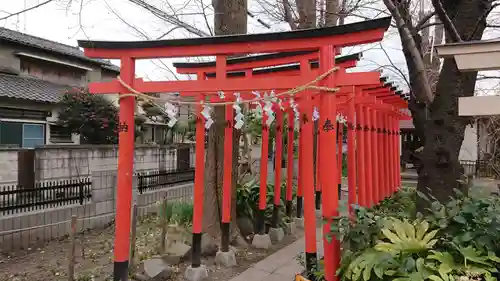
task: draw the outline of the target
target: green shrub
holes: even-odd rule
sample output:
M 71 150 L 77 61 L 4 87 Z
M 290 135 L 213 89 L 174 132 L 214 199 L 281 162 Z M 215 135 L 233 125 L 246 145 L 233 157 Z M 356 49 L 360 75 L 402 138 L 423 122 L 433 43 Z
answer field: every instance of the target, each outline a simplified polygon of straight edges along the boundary
M 440 203 L 434 198 L 429 198 L 417 193 L 415 189 L 403 188 L 391 198 L 370 209 L 355 206 L 355 219 L 351 220 L 347 215 L 335 217 L 331 227 L 330 240 L 333 235 L 339 240 L 342 246 L 341 266 L 337 273 L 341 280 L 358 281 L 383 281 L 387 280 L 408 281 L 430 280 L 435 281 L 454 281 L 464 277 L 476 278 L 462 280 L 497 280 L 495 276 L 500 260 L 497 255 L 500 251 L 500 200 L 495 197 L 483 194 L 465 196 L 457 191 L 457 196 L 444 205 Z M 431 207 L 425 215 L 415 212 L 416 195 L 429 201 Z
M 245 183 L 237 185 L 236 194 L 236 201 L 237 215 L 249 217 L 250 219 L 255 220 L 258 211 L 260 192 L 260 183 L 255 180 L 251 180 Z M 267 184 L 266 204 L 265 221 L 267 224 L 271 224 L 273 206 L 274 204 L 274 184 Z M 286 195 L 286 183 L 281 184 L 281 195 L 280 193 L 281 200 L 280 205 L 282 206 L 281 211 L 284 212 L 285 203 Z M 292 189 L 293 191 L 292 198 L 296 197 L 295 196 L 295 192 L 296 188 L 294 186 Z M 283 214 L 280 215 L 283 217 Z
M 174 202 L 167 202 L 166 207 L 165 205 L 166 218 L 169 223 L 174 223 L 183 226 L 188 226 L 192 225 L 193 213 L 193 203 L 185 201 L 176 201 Z

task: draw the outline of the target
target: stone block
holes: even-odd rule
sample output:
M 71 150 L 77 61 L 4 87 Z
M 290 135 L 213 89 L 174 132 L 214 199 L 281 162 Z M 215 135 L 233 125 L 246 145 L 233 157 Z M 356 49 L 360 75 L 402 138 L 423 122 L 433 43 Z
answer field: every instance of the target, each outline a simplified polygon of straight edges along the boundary
M 203 265 L 202 265 L 198 267 L 193 268 L 195 267 L 190 266 L 186 269 L 185 274 L 184 276 L 187 281 L 204 281 L 208 280 L 208 272 L 207 268 Z
M 143 272 L 145 276 L 147 276 L 149 281 L 161 281 L 169 279 L 173 272 L 173 270 L 164 260 L 156 258 L 145 260 L 144 260 L 141 266 Z
M 284 237 L 284 232 L 283 228 L 270 228 L 269 231 L 269 236 L 271 240 L 272 243 L 274 244 L 278 243 L 282 241 Z
M 188 245 L 181 242 L 175 242 L 171 243 L 168 243 L 168 245 L 166 245 L 165 253 L 162 257 L 163 260 L 170 264 L 176 264 L 180 263 L 183 258 L 187 257 L 187 256 L 190 252 L 191 248 L 192 247 Z
M 217 265 L 227 267 L 233 267 L 237 265 L 235 254 L 236 253 L 232 250 L 227 251 L 229 252 L 225 252 L 219 251 L 216 253 L 215 262 Z
M 111 201 L 106 201 L 102 202 L 99 202 L 95 203 L 96 207 L 96 213 L 97 215 L 109 213 L 113 212 L 113 202 Z
M 290 235 L 295 235 L 296 231 L 296 226 L 295 222 L 291 222 L 289 223 L 285 223 L 285 229 L 284 227 L 285 234 Z
M 201 246 L 201 254 L 205 256 L 212 256 L 216 254 L 218 250 L 218 245 L 216 240 L 210 235 L 206 233 L 202 233 Z
M 299 218 L 295 217 L 294 220 L 295 223 L 297 228 L 305 229 L 304 228 L 304 220 L 303 218 Z
M 252 246 L 258 249 L 268 249 L 272 244 L 270 236 L 267 234 L 262 235 L 258 234 L 255 234 L 252 241 Z
M 103 188 L 101 189 L 93 190 L 92 193 L 92 201 L 97 202 L 110 201 L 114 200 L 114 196 L 115 194 L 113 189 L 111 188 Z
M 319 210 L 315 210 L 315 214 L 317 219 L 322 219 L 322 210 L 321 209 Z
M 239 229 L 240 229 L 242 235 L 246 237 L 246 236 L 251 235 L 254 231 L 254 225 L 251 219 L 247 217 L 238 217 L 236 221 L 237 224 Z

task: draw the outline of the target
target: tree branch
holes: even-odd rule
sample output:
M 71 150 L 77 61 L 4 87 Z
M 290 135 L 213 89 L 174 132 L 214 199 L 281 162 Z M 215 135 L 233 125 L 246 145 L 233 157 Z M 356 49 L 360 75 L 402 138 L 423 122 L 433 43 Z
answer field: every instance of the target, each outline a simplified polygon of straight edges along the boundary
M 384 53 L 386 57 L 391 65 L 395 70 L 404 80 L 409 88 L 412 86 L 401 69 L 397 67 L 391 58 L 388 53 L 382 45 L 383 44 L 379 42 L 379 45 L 381 49 Z
M 297 25 L 294 21 L 294 19 L 292 15 L 291 8 L 289 1 L 290 0 L 282 0 L 282 2 L 284 10 L 284 19 L 289 25 L 292 31 L 297 29 Z
M 1 20 L 5 20 L 11 17 L 16 16 L 18 15 L 29 11 L 40 7 L 45 5 L 53 1 L 54 0 L 47 0 L 45 1 L 33 6 L 22 10 L 8 15 L 1 18 L 0 19 Z
M 408 50 L 416 67 L 417 73 L 417 79 L 420 83 L 420 87 L 423 95 L 423 101 L 424 99 L 428 105 L 433 101 L 434 97 L 425 69 L 425 65 L 422 57 L 412 36 L 406 23 L 395 4 L 394 4 L 393 0 L 383 0 L 386 6 L 393 16 L 400 34 L 402 40 L 402 44 L 404 44 Z
M 452 41 L 453 42 L 461 42 L 462 40 L 451 20 L 448 16 L 442 5 L 441 0 L 432 0 L 432 3 L 435 9 L 436 13 L 443 24 L 445 30 Z
M 480 23 L 489 15 L 494 8 L 500 6 L 500 3 L 494 3 L 496 4 L 492 4 L 490 8 L 485 12 L 481 18 L 477 21 L 473 31 L 470 37 L 471 38 L 473 37 L 479 27 Z M 487 27 L 491 27 L 493 26 L 487 25 L 485 26 Z
M 423 29 L 424 29 L 424 25 L 436 14 L 435 11 L 433 11 L 424 15 L 416 25 L 415 28 L 417 31 Z
M 440 22 L 431 22 L 433 23 L 429 23 L 421 25 L 420 28 L 416 29 L 417 32 L 424 29 L 429 28 L 433 26 L 440 26 L 443 24 Z
M 159 18 L 164 20 L 169 23 L 179 26 L 191 33 L 201 37 L 207 37 L 211 35 L 189 24 L 178 19 L 177 17 L 169 15 L 165 12 L 159 9 L 154 6 L 149 4 L 142 0 L 128 0 L 128 1 L 141 7 L 147 10 Z

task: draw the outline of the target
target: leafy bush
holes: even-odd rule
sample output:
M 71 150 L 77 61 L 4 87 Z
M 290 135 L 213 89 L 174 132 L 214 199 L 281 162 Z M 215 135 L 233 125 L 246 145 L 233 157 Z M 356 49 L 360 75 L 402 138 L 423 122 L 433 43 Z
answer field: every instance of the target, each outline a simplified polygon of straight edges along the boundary
M 185 201 L 176 201 L 174 202 L 167 202 L 165 207 L 166 217 L 167 221 L 172 224 L 177 224 L 183 226 L 192 226 L 193 210 L 193 203 Z
M 245 216 L 255 221 L 256 216 L 259 209 L 258 207 L 260 194 L 260 185 L 258 181 L 255 180 L 251 180 L 245 183 L 237 185 L 236 194 L 236 200 L 237 216 Z M 265 220 L 266 224 L 271 224 L 273 206 L 274 204 L 274 184 L 268 184 L 267 187 Z M 285 211 L 284 210 L 286 195 L 286 185 L 284 182 L 281 186 L 281 195 L 280 193 L 281 200 L 280 205 L 282 206 L 281 211 Z M 295 196 L 295 187 L 292 188 L 293 192 L 292 197 L 293 199 Z
M 485 251 L 491 251 L 500 252 L 500 199 L 496 196 L 486 196 L 472 193 L 468 196 L 464 196 L 460 191 L 456 190 L 457 196 L 453 198 L 445 205 L 442 204 L 434 198 L 429 198 L 419 192 L 419 196 L 430 202 L 430 214 L 425 217 L 430 222 L 433 227 L 440 230 L 445 241 L 449 241 L 457 245 L 472 246 Z
M 377 241 L 374 246 L 366 249 L 359 254 L 343 258 L 342 267 L 340 271 L 343 280 L 389 280 L 419 280 L 448 281 L 455 280 L 455 277 L 471 274 L 481 274 L 487 280 L 495 280 L 490 273 L 496 271 L 496 265 L 500 260 L 493 252 L 484 253 L 471 246 L 465 248 L 455 245 L 455 249 L 441 249 L 437 246 L 439 229 L 430 230 L 428 222 L 420 220 L 411 221 L 395 219 L 387 219 L 384 226 L 381 230 L 382 235 L 381 240 Z
M 101 95 L 93 95 L 82 89 L 75 88 L 63 95 L 60 105 L 61 111 L 59 114 L 58 123 L 66 133 L 77 133 L 81 135 L 83 142 L 91 144 L 113 144 L 118 142 L 118 111 L 111 101 L 108 100 Z
M 407 188 L 401 190 L 392 197 L 371 209 L 356 206 L 354 221 L 347 216 L 336 217 L 331 227 L 331 236 L 335 236 L 341 242 L 342 248 L 341 266 L 338 272 L 341 280 L 364 281 L 393 280 L 401 281 L 424 280 L 440 281 L 471 280 L 497 280 L 494 276 L 497 272 L 500 261 L 496 254 L 500 252 L 500 200 L 496 197 L 480 195 L 465 196 L 457 191 L 457 196 L 444 206 L 433 198 L 428 198 L 420 194 L 424 199 L 429 201 L 431 207 L 425 215 L 415 213 L 416 190 Z

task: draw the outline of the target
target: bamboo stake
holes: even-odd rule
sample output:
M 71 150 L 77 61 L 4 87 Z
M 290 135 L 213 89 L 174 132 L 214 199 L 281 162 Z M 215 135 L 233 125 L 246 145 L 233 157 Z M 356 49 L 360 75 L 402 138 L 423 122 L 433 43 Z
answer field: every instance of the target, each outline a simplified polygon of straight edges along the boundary
M 164 198 L 162 203 L 161 206 L 160 214 L 161 232 L 161 248 L 162 254 L 165 250 L 166 245 L 165 241 L 165 238 L 167 234 L 167 216 L 166 212 L 167 204 L 167 198 Z
M 70 281 L 74 281 L 75 258 L 76 244 L 76 232 L 77 218 L 74 214 L 71 219 L 70 243 L 69 255 L 68 260 L 68 280 Z
M 136 244 L 137 230 L 137 206 L 138 205 L 134 204 L 132 210 L 131 234 L 130 247 L 130 254 L 129 256 L 130 268 L 133 268 L 135 261 Z

